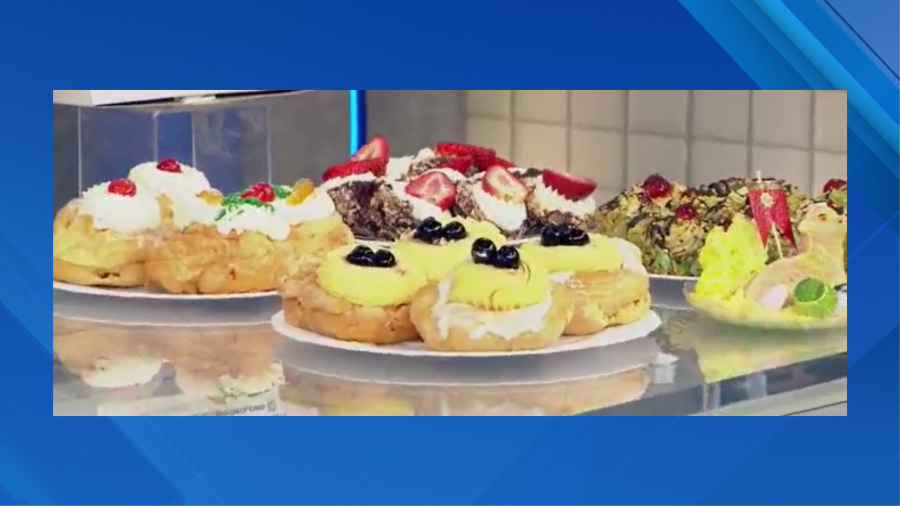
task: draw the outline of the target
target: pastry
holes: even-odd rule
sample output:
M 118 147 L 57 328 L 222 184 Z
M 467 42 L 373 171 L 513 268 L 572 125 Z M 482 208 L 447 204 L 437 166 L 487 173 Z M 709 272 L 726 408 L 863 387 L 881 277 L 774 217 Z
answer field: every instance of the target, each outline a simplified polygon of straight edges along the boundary
M 277 289 L 295 262 L 297 246 L 292 243 L 292 228 L 287 220 L 275 210 L 274 199 L 278 197 L 269 185 L 262 183 L 246 191 L 233 194 L 223 198 L 207 193 L 173 202 L 173 223 L 176 229 L 149 250 L 147 264 L 148 284 L 175 294 L 224 294 L 265 292 Z
M 378 178 L 384 175 L 387 165 L 387 159 L 371 159 L 373 160 L 352 161 L 330 168 L 323 174 L 323 183 L 319 189 L 327 192 L 332 199 L 337 211 L 356 236 L 366 238 L 374 238 L 380 223 L 376 214 L 371 212 L 370 207 L 377 185 Z
M 307 261 L 302 264 L 297 275 L 287 281 L 283 290 L 285 319 L 291 325 L 339 340 L 376 344 L 389 344 L 416 340 L 418 335 L 410 319 L 409 304 L 413 297 L 427 282 L 425 275 L 410 261 L 401 254 L 394 254 L 385 250 L 374 251 L 365 246 L 348 246 L 331 252 L 321 262 Z
M 529 193 L 528 188 L 515 176 L 506 169 L 495 165 L 481 176 L 459 184 L 454 212 L 458 216 L 480 221 L 487 221 L 497 226 L 507 238 L 516 239 L 524 237 L 528 231 L 526 200 Z
M 353 234 L 337 212 L 334 202 L 327 192 L 321 189 L 317 189 L 311 181 L 301 180 L 292 187 L 277 186 L 272 189 L 276 194 L 273 203 L 276 215 L 284 218 L 291 227 L 289 241 L 293 248 L 293 257 L 288 261 L 290 266 L 306 256 L 323 256 L 329 251 L 354 242 Z M 267 185 L 258 185 L 256 192 L 268 192 Z M 268 195 L 259 195 L 268 200 Z M 289 268 L 287 274 L 292 274 Z
M 439 156 L 431 148 L 425 148 L 416 155 L 389 159 L 385 178 L 391 181 L 404 181 L 413 179 L 427 172 L 436 171 L 443 173 L 455 182 L 460 181 L 478 170 L 473 166 L 473 158 L 466 156 Z
M 108 326 L 92 326 L 75 332 L 58 333 L 54 330 L 53 341 L 53 351 L 63 366 L 91 387 L 103 389 L 114 389 L 134 387 L 149 384 L 160 371 L 164 363 L 163 356 L 153 341 L 145 333 Z
M 193 197 L 203 192 L 211 190 L 211 186 L 205 175 L 200 171 L 196 169 L 171 158 L 167 158 L 156 162 L 146 162 L 133 167 L 129 172 L 128 179 L 134 182 L 141 191 L 149 193 L 158 199 L 162 209 L 164 222 L 168 223 L 170 216 L 170 202 L 186 197 Z
M 443 279 L 457 266 L 465 262 L 469 257 L 471 248 L 475 240 L 483 237 L 502 244 L 504 237 L 496 227 L 487 222 L 478 222 L 462 218 L 458 219 L 444 218 L 443 223 L 434 218 L 427 218 L 411 233 L 404 235 L 391 249 L 395 252 L 400 252 L 415 262 L 430 282 L 436 283 Z
M 593 230 L 597 227 L 594 218 L 597 208 L 593 195 L 597 188 L 596 182 L 568 174 L 546 169 L 541 172 L 540 177 L 528 177 L 532 190 L 526 201 L 530 230 L 538 232 L 548 225 L 563 225 L 575 227 L 585 230 Z
M 554 281 L 568 288 L 574 302 L 574 312 L 564 331 L 564 335 L 579 336 L 591 335 L 611 326 L 628 324 L 640 320 L 650 309 L 650 291 L 649 280 L 646 270 L 641 263 L 640 254 L 636 247 L 622 240 L 589 233 L 581 229 L 570 227 L 551 225 L 543 230 L 540 242 L 527 244 L 521 249 L 544 264 Z
M 430 171 L 408 182 L 395 181 L 391 182 L 381 180 L 377 182 L 370 208 L 375 220 L 374 239 L 393 241 L 416 228 L 422 221 L 429 218 L 444 220 L 450 218 L 450 210 L 456 198 L 456 185 L 444 174 L 437 171 Z
M 79 198 L 65 206 L 54 219 L 53 230 L 53 280 L 87 286 L 126 287 L 143 286 L 145 278 L 145 262 L 148 244 L 160 225 L 161 218 L 159 205 L 153 196 L 140 190 L 129 180 L 122 179 L 92 187 Z
M 552 283 L 549 274 L 542 264 L 526 256 L 520 257 L 519 250 L 510 246 L 497 247 L 491 240 L 481 238 L 472 243 L 470 260 L 462 264 L 438 284 L 430 285 L 417 294 L 411 305 L 412 320 L 428 348 L 439 351 L 482 352 L 516 351 L 546 348 L 559 340 L 572 315 L 573 305 L 567 289 L 563 286 Z

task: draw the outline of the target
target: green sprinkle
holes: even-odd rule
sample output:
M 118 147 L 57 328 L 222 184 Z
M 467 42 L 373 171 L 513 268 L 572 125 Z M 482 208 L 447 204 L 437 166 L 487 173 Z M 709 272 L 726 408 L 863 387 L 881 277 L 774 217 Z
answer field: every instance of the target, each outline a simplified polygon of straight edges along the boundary
M 280 185 L 275 185 L 277 186 L 273 186 L 275 194 L 276 194 L 277 198 L 282 199 L 288 198 L 292 194 L 292 190 Z

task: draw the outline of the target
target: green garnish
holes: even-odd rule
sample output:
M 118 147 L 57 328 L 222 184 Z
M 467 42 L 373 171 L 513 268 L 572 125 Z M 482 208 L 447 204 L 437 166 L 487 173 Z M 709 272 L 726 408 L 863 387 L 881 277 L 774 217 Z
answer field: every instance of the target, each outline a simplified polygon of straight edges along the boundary
M 262 201 L 257 198 L 243 198 L 241 193 L 233 193 L 226 197 L 223 201 L 221 210 L 216 217 L 214 221 L 218 222 L 231 215 L 238 215 L 243 213 L 248 206 L 272 212 L 275 210 L 273 205 Z
M 837 293 L 834 287 L 820 280 L 812 278 L 807 278 L 797 284 L 794 289 L 793 296 L 794 306 L 800 314 L 813 318 L 821 319 L 825 319 L 831 316 L 837 308 L 839 304 Z
M 279 185 L 274 185 L 273 188 L 276 195 L 278 199 L 283 199 L 287 198 L 292 194 L 292 190 Z

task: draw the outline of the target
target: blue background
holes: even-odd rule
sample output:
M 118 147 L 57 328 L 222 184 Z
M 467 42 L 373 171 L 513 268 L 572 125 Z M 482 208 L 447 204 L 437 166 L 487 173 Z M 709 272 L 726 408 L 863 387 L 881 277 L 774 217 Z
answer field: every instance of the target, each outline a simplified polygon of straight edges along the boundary
M 533 3 L 456 1 L 451 3 L 332 2 L 268 4 L 133 2 L 15 3 L 5 6 L 0 42 L 3 79 L 0 166 L 6 182 L 0 231 L 0 395 L 0 503 L 404 503 L 589 503 L 898 504 L 898 127 L 898 2 L 894 0 L 644 0 L 597 2 L 558 1 Z M 50 88 L 166 88 L 174 87 L 381 88 L 802 89 L 848 89 L 848 166 L 854 211 L 849 260 L 853 278 L 866 286 L 866 303 L 857 308 L 849 334 L 852 410 L 848 418 L 522 419 L 54 419 L 50 416 L 51 306 L 50 235 L 38 217 L 49 209 L 52 166 L 48 122 Z

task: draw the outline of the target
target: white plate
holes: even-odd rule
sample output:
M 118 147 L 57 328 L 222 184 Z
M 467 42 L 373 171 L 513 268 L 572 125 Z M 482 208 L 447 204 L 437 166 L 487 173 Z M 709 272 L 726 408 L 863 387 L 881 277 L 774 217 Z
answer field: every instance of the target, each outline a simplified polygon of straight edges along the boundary
M 130 299 L 173 300 L 182 300 L 189 301 L 253 299 L 275 297 L 279 295 L 277 291 L 241 294 L 209 295 L 179 295 L 169 294 L 144 288 L 102 288 L 82 286 L 53 281 L 53 289 L 69 293 L 106 297 Z
M 686 276 L 664 275 L 650 274 L 649 277 L 655 280 L 669 281 L 678 282 L 695 282 L 700 278 Z
M 383 346 L 341 341 L 288 325 L 282 311 L 272 317 L 273 328 L 279 333 L 293 340 L 303 343 L 336 349 L 383 355 L 427 357 L 503 357 L 545 355 L 604 347 L 644 338 L 661 326 L 662 321 L 656 313 L 651 311 L 642 319 L 632 324 L 608 329 L 594 335 L 580 338 L 564 338 L 556 344 L 544 349 L 513 352 L 487 352 L 483 353 L 443 352 L 428 350 L 422 342 Z

